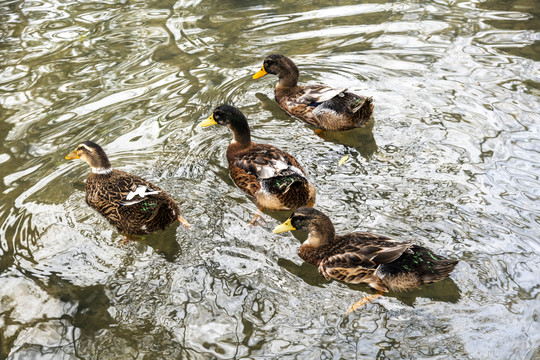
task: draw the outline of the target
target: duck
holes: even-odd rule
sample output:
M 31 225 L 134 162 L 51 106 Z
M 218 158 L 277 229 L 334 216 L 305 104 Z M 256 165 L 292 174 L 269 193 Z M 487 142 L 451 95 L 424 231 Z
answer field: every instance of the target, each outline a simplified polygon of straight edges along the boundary
M 322 131 L 344 131 L 365 126 L 371 117 L 374 108 L 372 97 L 357 95 L 344 88 L 334 88 L 324 85 L 312 85 L 302 86 L 298 85 L 299 69 L 291 59 L 281 54 L 272 54 L 266 57 L 260 70 L 252 76 L 254 80 L 269 74 L 277 75 L 279 79 L 275 89 L 275 99 L 281 109 L 290 115 L 298 118 Z
M 163 229 L 177 221 L 188 229 L 192 226 L 181 217 L 178 203 L 165 191 L 140 177 L 111 167 L 110 161 L 102 147 L 91 141 L 85 141 L 77 146 L 75 150 L 64 157 L 68 160 L 79 159 L 86 161 L 92 170 L 86 180 L 86 203 L 103 216 L 124 235 L 123 243 L 137 235 L 144 235 Z
M 378 235 L 366 232 L 355 232 L 343 235 L 336 235 L 334 225 L 328 216 L 321 211 L 311 208 L 302 207 L 295 210 L 285 222 L 274 228 L 273 233 L 280 233 L 295 230 L 302 230 L 308 232 L 308 238 L 299 248 L 298 255 L 305 261 L 318 267 L 319 273 L 328 280 L 332 279 L 353 284 L 359 284 L 364 283 L 378 291 L 375 295 L 368 296 L 352 305 L 347 314 L 389 291 L 400 292 L 408 291 L 427 284 L 439 281 L 449 276 L 457 264 L 457 260 L 448 259 L 436 254 L 428 248 L 414 244 L 409 241 L 398 241 L 382 235 Z
M 234 106 L 224 104 L 216 107 L 211 116 L 200 124 L 201 128 L 218 124 L 229 128 L 233 134 L 233 139 L 228 146 L 226 153 L 231 178 L 240 189 L 254 199 L 259 211 L 268 210 L 293 210 L 299 207 L 314 205 L 316 192 L 315 188 L 307 178 L 304 169 L 292 155 L 272 145 L 255 143 L 251 139 L 250 128 L 247 120 L 243 113 Z

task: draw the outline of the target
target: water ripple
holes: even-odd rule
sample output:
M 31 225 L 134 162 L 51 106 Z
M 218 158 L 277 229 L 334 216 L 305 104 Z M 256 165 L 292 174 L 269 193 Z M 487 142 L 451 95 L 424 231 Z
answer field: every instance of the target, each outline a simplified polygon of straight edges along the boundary
M 0 4 L 0 164 L 0 297 L 4 310 L 0 320 L 7 327 L 1 337 L 1 358 L 180 358 L 289 358 L 399 358 L 414 353 L 423 358 L 533 358 L 538 352 L 537 297 L 539 202 L 539 71 L 537 10 L 526 1 L 506 2 L 435 1 L 366 4 L 258 1 L 94 2 L 26 0 Z M 198 124 L 223 102 L 238 106 L 249 120 L 254 141 L 272 144 L 290 152 L 301 162 L 317 189 L 317 207 L 331 215 L 338 232 L 370 231 L 425 245 L 460 262 L 450 279 L 405 294 L 389 294 L 350 316 L 343 315 L 348 306 L 372 291 L 366 287 L 326 281 L 315 268 L 296 256 L 305 234 L 272 235 L 271 229 L 289 213 L 266 212 L 261 227 L 246 227 L 258 208 L 231 181 L 224 152 L 233 135 L 223 127 L 200 128 Z M 84 180 L 90 170 L 84 162 L 66 162 L 63 157 L 83 140 L 93 140 L 103 145 L 114 167 L 143 176 L 167 190 L 179 202 L 183 216 L 194 226 L 191 232 L 177 226 L 120 247 L 121 235 L 84 203 Z M 250 79 L 269 53 L 286 53 L 299 65 L 302 83 L 324 83 L 374 97 L 375 117 L 365 128 L 337 134 L 314 135 L 313 129 L 283 113 L 272 98 L 276 78 Z M 341 168 L 336 164 L 346 154 L 350 158 Z

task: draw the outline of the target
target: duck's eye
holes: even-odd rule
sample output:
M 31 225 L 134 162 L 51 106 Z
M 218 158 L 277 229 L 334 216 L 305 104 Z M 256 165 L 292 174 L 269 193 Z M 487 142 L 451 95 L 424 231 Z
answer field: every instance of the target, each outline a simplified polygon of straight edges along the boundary
M 297 228 L 301 226 L 304 223 L 305 219 L 304 217 L 295 217 L 291 219 L 291 221 L 292 225 Z
M 88 152 L 93 152 L 94 150 L 86 145 L 84 144 L 80 145 L 77 149 L 77 151 Z

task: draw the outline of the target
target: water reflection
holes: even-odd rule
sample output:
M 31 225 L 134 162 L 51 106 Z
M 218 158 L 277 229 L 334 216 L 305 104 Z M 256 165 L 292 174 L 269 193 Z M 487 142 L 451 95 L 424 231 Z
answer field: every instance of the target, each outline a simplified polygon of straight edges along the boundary
M 0 3 L 0 140 L 0 310 L 2 358 L 230 358 L 253 357 L 276 358 L 400 358 L 414 353 L 423 358 L 536 358 L 539 351 L 537 311 L 538 280 L 537 239 L 538 162 L 539 89 L 538 10 L 530 0 L 404 2 L 384 3 L 281 1 L 187 1 L 104 3 L 22 1 Z M 443 255 L 454 255 L 461 260 L 451 278 L 413 292 L 385 296 L 353 316 L 344 316 L 344 309 L 372 290 L 325 281 L 314 268 L 298 261 L 298 240 L 277 238 L 269 231 L 289 214 L 267 212 L 263 226 L 246 228 L 257 207 L 231 182 L 224 153 L 230 134 L 201 132 L 196 125 L 218 105 L 225 102 L 239 106 L 249 120 L 255 141 L 272 144 L 296 156 L 317 188 L 317 207 L 331 215 L 341 233 L 363 229 L 402 239 L 418 239 Z M 65 164 L 61 157 L 83 138 L 109 145 L 115 167 L 157 182 L 179 201 L 183 214 L 194 225 L 191 233 L 175 227 L 121 247 L 121 236 L 84 203 L 85 168 Z M 268 53 L 283 53 L 299 61 L 306 84 L 317 79 L 372 95 L 376 104 L 372 127 L 317 137 L 311 128 L 285 114 L 271 98 L 273 82 L 254 82 L 250 76 Z M 351 157 L 341 168 L 336 164 L 346 153 Z
M 257 92 L 255 94 L 256 98 L 260 101 L 262 110 L 269 111 L 271 114 L 272 118 L 281 120 L 285 120 L 284 125 L 285 126 L 290 122 L 295 121 L 299 121 L 290 116 L 280 108 L 276 101 L 268 97 L 266 94 Z
M 144 246 L 149 246 L 154 249 L 155 252 L 165 257 L 166 260 L 172 262 L 181 254 L 181 247 L 178 241 L 182 239 L 177 239 L 177 229 L 180 223 L 175 223 L 163 230 L 155 234 L 146 235 L 140 239 L 135 240 L 135 242 L 143 245 Z M 185 241 L 189 241 L 189 239 L 184 239 Z
M 323 287 L 324 283 L 325 284 L 329 282 L 321 276 L 316 267 L 306 262 L 302 262 L 301 265 L 297 265 L 294 261 L 287 259 L 280 258 L 277 264 L 292 274 L 298 277 L 304 281 L 308 284 L 312 286 L 316 286 Z
M 2 291 L 3 320 L 10 326 L 0 336 L 2 342 L 1 355 L 6 358 L 15 348 L 21 357 L 32 356 L 38 357 L 53 353 L 55 357 L 68 353 L 73 353 L 72 345 L 87 338 L 94 338 L 99 331 L 116 323 L 108 312 L 110 303 L 103 285 L 96 285 L 85 287 L 76 286 L 55 273 L 45 277 L 20 269 L 21 273 L 17 276 L 11 276 L 7 278 L 9 287 Z M 29 342 L 21 342 L 22 339 L 29 339 Z M 35 303 L 40 303 L 42 307 L 36 307 Z
M 373 118 L 364 126 L 366 127 L 340 132 L 323 132 L 318 134 L 323 140 L 332 142 L 336 144 L 342 144 L 355 149 L 359 152 L 361 156 L 369 160 L 377 152 L 378 148 L 373 134 L 374 122 Z
M 105 289 L 103 285 L 94 285 L 86 287 L 77 286 L 63 279 L 57 274 L 51 274 L 44 289 L 50 296 L 59 300 L 64 303 L 76 303 L 77 305 L 70 322 L 74 327 L 79 328 L 81 335 L 90 336 L 94 335 L 96 331 L 110 326 L 116 322 L 108 312 L 110 301 L 106 294 Z

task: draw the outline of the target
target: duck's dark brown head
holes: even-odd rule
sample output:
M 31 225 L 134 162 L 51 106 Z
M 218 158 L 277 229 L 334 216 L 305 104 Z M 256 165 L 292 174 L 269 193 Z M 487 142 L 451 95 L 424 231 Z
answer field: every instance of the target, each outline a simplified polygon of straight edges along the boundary
M 335 229 L 330 218 L 320 211 L 309 207 L 302 207 L 295 210 L 288 220 L 274 229 L 273 232 L 278 233 L 294 230 L 302 230 L 308 232 L 309 236 L 306 242 L 315 247 L 325 245 L 333 241 L 335 237 Z
M 100 174 L 107 174 L 111 172 L 111 166 L 107 156 L 103 149 L 97 144 L 91 141 L 85 141 L 78 146 L 74 151 L 65 156 L 65 159 L 69 160 L 76 159 L 82 159 L 88 163 L 92 168 L 92 172 Z
M 250 142 L 250 129 L 246 118 L 241 111 L 233 106 L 224 104 L 216 108 L 211 116 L 200 124 L 203 127 L 211 126 L 217 124 L 225 126 L 232 130 L 234 135 L 234 140 L 239 143 L 244 143 L 249 146 Z
M 283 86 L 292 87 L 296 86 L 299 76 L 299 70 L 298 68 L 291 59 L 283 55 L 277 54 L 273 54 L 266 57 L 264 61 L 261 69 L 257 73 L 253 75 L 253 79 L 257 79 L 268 74 L 277 75 L 280 80 L 278 85 Z

